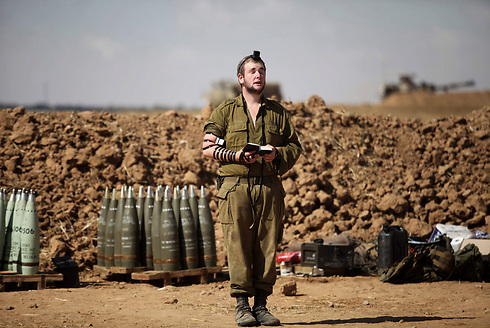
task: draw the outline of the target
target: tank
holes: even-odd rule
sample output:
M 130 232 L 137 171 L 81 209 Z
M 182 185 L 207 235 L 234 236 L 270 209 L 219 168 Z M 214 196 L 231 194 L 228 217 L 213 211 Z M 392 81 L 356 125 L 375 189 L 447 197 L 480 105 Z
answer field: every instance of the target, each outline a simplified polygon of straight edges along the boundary
M 235 81 L 225 81 L 216 81 L 211 83 L 209 90 L 205 92 L 204 96 L 208 101 L 211 104 L 212 108 L 216 108 L 220 103 L 228 99 L 234 98 L 241 93 L 241 87 L 239 83 Z M 268 81 L 266 84 L 263 92 L 265 97 L 268 98 L 274 99 L 278 101 L 282 100 L 282 95 L 280 83 Z
M 440 92 L 447 93 L 457 89 L 473 87 L 475 86 L 474 80 L 470 80 L 440 85 L 423 81 L 416 83 L 414 74 L 401 74 L 399 77 L 399 82 L 395 83 L 387 83 L 382 86 L 381 95 L 384 100 L 393 94 L 404 94 L 423 91 L 423 92 L 432 93 Z
M 378 236 L 378 270 L 381 271 L 390 268 L 395 262 L 399 262 L 408 255 L 408 233 L 402 226 L 392 226 L 385 224 Z

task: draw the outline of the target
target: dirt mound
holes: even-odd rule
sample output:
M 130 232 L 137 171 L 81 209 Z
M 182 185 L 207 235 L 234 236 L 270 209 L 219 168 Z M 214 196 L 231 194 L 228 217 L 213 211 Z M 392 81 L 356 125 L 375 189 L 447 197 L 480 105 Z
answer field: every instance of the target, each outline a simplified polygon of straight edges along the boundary
M 305 103 L 284 102 L 300 135 L 305 151 L 295 167 L 282 178 L 287 192 L 285 229 L 282 247 L 347 231 L 356 239 L 369 241 L 376 237 L 385 222 L 401 225 L 413 236 L 428 237 L 436 223 L 459 224 L 489 232 L 490 216 L 490 194 L 488 190 L 490 179 L 490 108 L 486 107 L 465 117 L 450 117 L 427 122 L 374 115 L 358 115 L 333 112 L 320 97 L 313 96 Z M 206 187 L 215 220 L 217 207 L 214 196 L 217 163 L 202 157 L 201 148 L 204 117 L 172 112 L 153 114 L 115 114 L 91 112 L 32 113 L 20 108 L 0 110 L 0 186 L 7 188 L 29 188 L 38 192 L 37 200 L 41 231 L 41 269 L 52 268 L 50 257 L 72 255 L 82 269 L 90 270 L 96 262 L 96 244 L 97 222 L 103 190 L 107 187 L 120 189 L 122 185 L 194 185 Z M 221 265 L 224 260 L 224 249 L 220 224 L 216 222 L 217 246 Z

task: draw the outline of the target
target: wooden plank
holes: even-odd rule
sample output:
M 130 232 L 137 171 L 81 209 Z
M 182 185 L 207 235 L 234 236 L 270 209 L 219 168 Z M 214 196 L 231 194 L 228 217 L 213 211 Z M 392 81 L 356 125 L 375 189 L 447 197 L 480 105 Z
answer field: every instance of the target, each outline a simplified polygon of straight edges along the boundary
M 1 276 L 1 278 L 0 278 L 2 282 L 37 282 L 43 279 L 47 280 L 48 281 L 63 281 L 63 274 L 59 273 L 57 274 L 47 274 L 25 275 L 17 274 L 13 275 L 9 275 Z
M 17 274 L 17 272 L 15 271 L 0 271 L 0 275 L 11 274 Z
M 123 268 L 125 267 L 112 267 L 109 269 L 105 267 L 96 265 L 93 266 L 94 273 L 98 274 L 100 275 L 102 279 L 106 279 L 108 276 L 119 275 L 130 275 L 131 273 L 138 272 L 143 272 L 149 270 L 149 268 L 145 267 Z
M 102 279 L 106 279 L 111 273 L 110 269 L 108 269 L 102 266 L 96 265 L 93 266 L 94 273 L 100 275 L 100 276 Z
M 146 280 L 144 281 L 157 280 L 164 279 L 168 276 L 168 272 L 158 271 L 147 271 L 143 272 L 135 272 L 131 274 L 131 278 L 135 280 Z
M 149 270 L 149 268 L 147 267 L 135 267 L 131 268 L 117 267 L 111 267 L 110 271 L 115 274 L 130 274 L 134 272 L 140 272 Z
M 131 278 L 135 280 L 142 280 L 146 281 L 159 280 L 164 280 L 166 284 L 173 278 L 195 277 L 199 276 L 201 279 L 201 283 L 205 283 L 209 281 L 208 275 L 218 273 L 222 271 L 222 267 L 219 266 L 215 267 L 190 269 L 174 271 L 154 271 L 138 272 L 132 273 Z
M 206 268 L 198 268 L 196 269 L 189 269 L 176 271 L 168 272 L 170 277 L 173 278 L 180 278 L 190 276 L 195 276 L 207 273 Z
M 38 290 L 45 289 L 47 282 L 58 281 L 63 281 L 63 274 L 59 273 L 57 274 L 44 274 L 26 275 L 16 274 L 0 275 L 0 289 L 1 291 L 5 290 L 5 283 L 9 283 L 16 282 L 18 287 L 21 287 L 23 283 L 36 283 Z

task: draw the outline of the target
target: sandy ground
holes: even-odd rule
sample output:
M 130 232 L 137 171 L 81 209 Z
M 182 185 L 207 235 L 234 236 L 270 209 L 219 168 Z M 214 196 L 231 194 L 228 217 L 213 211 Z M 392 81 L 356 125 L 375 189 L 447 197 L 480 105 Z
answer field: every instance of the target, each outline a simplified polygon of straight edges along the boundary
M 44 221 L 43 250 L 51 252 L 45 258 L 61 256 L 51 238 L 61 238 L 66 251 L 69 247 L 83 271 L 95 265 L 96 223 L 102 191 L 110 182 L 98 180 L 110 176 L 113 185 L 156 184 L 182 185 L 187 171 L 198 172 L 204 177 L 217 170 L 203 161 L 196 169 L 192 150 L 200 147 L 202 121 L 175 112 L 139 117 L 95 113 L 28 115 L 19 110 L 0 111 L 0 128 L 3 154 L 0 163 L 6 163 L 5 170 L 0 170 L 3 186 L 9 189 L 29 186 L 40 192 L 45 209 L 40 212 Z M 350 222 L 359 232 L 377 235 L 382 220 L 362 220 L 361 226 L 353 225 L 365 204 L 365 189 L 373 190 L 372 203 L 376 205 L 385 192 L 404 185 L 407 174 L 412 172 L 416 183 L 412 183 L 410 191 L 424 195 L 417 183 L 427 185 L 423 179 L 435 179 L 441 185 L 429 187 L 439 194 L 448 181 L 461 183 L 460 190 L 473 190 L 472 194 L 482 196 L 487 172 L 486 150 L 488 119 L 487 109 L 464 120 L 449 119 L 424 123 L 417 128 L 386 118 L 359 118 L 341 114 L 329 114 L 331 125 L 324 122 L 325 111 L 304 111 L 305 115 L 295 116 L 313 152 L 319 139 L 328 153 L 318 152 L 296 168 L 306 168 L 334 173 L 338 185 L 346 185 L 356 200 L 353 206 L 340 211 L 330 209 L 338 226 L 330 225 L 322 233 L 327 237 L 332 228 L 349 231 L 346 216 L 353 216 Z M 490 328 L 490 283 L 460 282 L 455 281 L 397 285 L 382 283 L 377 276 L 335 277 L 316 278 L 279 277 L 274 293 L 269 300 L 269 308 L 282 322 L 285 327 L 483 327 Z M 31 290 L 0 292 L 0 327 L 236 327 L 234 320 L 235 300 L 229 296 L 229 280 L 224 280 L 211 283 L 160 287 L 145 283 L 106 281 L 95 276 L 82 281 L 82 287 L 74 289 L 49 288 L 45 290 Z M 452 99 L 448 102 L 436 100 L 429 105 L 408 104 L 399 99 L 397 103 L 374 108 L 344 108 L 355 113 L 371 113 L 428 120 L 444 115 L 466 115 Z M 289 281 L 297 281 L 298 296 L 283 296 L 280 287 Z M 381 166 L 351 165 L 364 148 L 366 160 Z M 425 208 L 417 198 L 411 202 L 425 214 L 437 210 L 448 217 L 441 208 Z M 480 221 L 473 223 L 475 228 L 486 229 L 489 225 L 485 215 L 474 216 Z M 416 161 L 422 163 L 430 174 L 426 176 L 423 171 L 413 167 L 407 170 L 404 165 Z M 118 163 L 108 172 L 97 169 L 108 158 Z M 437 175 L 439 166 L 451 167 L 448 177 L 459 177 L 457 181 L 445 180 L 446 172 Z M 366 146 L 365 137 L 369 131 L 381 143 Z M 317 158 L 327 158 L 332 168 L 313 165 Z M 302 218 L 295 217 L 290 224 L 291 235 L 297 229 Z M 150 174 L 176 180 L 147 181 Z M 457 140 L 466 147 L 469 139 L 475 145 L 465 149 L 458 148 Z M 118 153 L 110 149 L 108 140 L 118 145 Z M 456 154 L 444 162 L 441 155 L 445 153 Z M 404 147 L 415 140 L 423 147 Z M 375 210 L 374 215 L 392 220 L 389 216 Z M 174 168 L 171 156 L 183 160 Z M 394 179 L 379 179 L 389 171 Z M 422 229 L 414 229 L 410 232 L 422 237 Z M 474 166 L 462 166 L 457 161 L 462 159 Z M 400 153 L 409 155 L 407 162 L 403 156 L 389 157 Z M 391 142 L 399 135 L 405 135 L 398 143 Z M 340 136 L 327 142 L 323 136 Z M 472 110 L 488 104 L 486 99 L 483 104 L 476 104 Z M 394 175 L 394 167 L 403 173 Z M 155 156 L 169 153 L 169 158 Z M 311 238 L 304 232 L 300 238 Z M 451 140 L 456 145 L 447 148 Z M 422 215 L 411 211 L 416 218 Z M 334 203 L 338 195 L 332 193 Z M 142 147 L 132 148 L 133 143 Z M 470 101 L 463 97 L 465 105 Z
M 490 283 L 448 281 L 444 282 L 395 285 L 380 282 L 377 276 L 360 276 L 356 277 L 334 276 L 330 277 L 279 277 L 273 294 L 269 299 L 269 308 L 282 322 L 284 327 L 326 327 L 408 327 L 412 328 L 433 327 L 490 327 Z M 108 281 L 92 278 L 91 281 L 82 281 L 82 288 L 50 288 L 42 290 L 4 292 L 0 294 L 0 327 L 217 327 L 235 327 L 234 316 L 234 299 L 229 297 L 229 280 L 214 281 L 208 284 L 195 284 L 183 286 L 168 285 L 163 288 L 147 283 L 139 283 Z M 281 286 L 291 281 L 297 282 L 297 296 L 286 296 L 281 293 Z

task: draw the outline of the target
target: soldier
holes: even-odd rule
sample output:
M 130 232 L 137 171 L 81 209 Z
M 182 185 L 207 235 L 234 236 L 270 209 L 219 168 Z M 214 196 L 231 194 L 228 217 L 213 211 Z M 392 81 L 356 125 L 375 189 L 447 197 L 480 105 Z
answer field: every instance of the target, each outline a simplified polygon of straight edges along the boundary
M 269 326 L 280 325 L 280 321 L 269 312 L 266 307 L 267 296 L 271 295 L 276 279 L 275 257 L 277 247 L 282 237 L 285 191 L 279 178 L 294 165 L 302 152 L 302 148 L 297 135 L 286 111 L 278 102 L 262 97 L 266 81 L 266 68 L 259 51 L 254 51 L 252 55 L 247 56 L 240 61 L 237 68 L 237 75 L 242 91 L 238 97 L 223 102 L 211 115 L 204 127 L 203 155 L 220 161 L 218 182 L 219 216 L 223 229 L 230 273 L 231 295 L 237 299 L 235 320 L 239 326 L 254 326 L 258 324 Z M 260 145 L 269 152 L 261 155 L 255 151 L 243 151 L 247 142 Z M 254 296 L 253 310 L 249 305 L 248 298 Z

